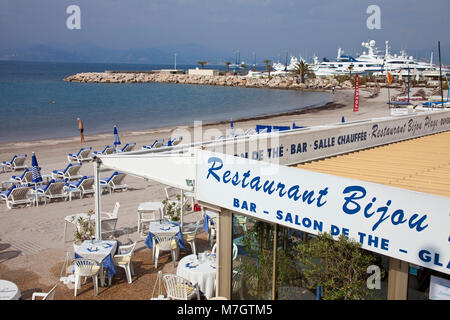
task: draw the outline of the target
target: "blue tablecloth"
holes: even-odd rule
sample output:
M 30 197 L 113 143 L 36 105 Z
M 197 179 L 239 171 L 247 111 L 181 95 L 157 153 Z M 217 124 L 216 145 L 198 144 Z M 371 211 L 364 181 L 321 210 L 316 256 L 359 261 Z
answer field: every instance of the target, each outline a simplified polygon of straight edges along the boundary
M 107 269 L 108 273 L 108 279 L 111 279 L 114 275 L 116 273 L 116 269 L 111 254 L 108 254 L 102 261 L 101 263 L 103 267 L 103 268 Z M 84 258 L 75 252 L 74 255 L 74 259 L 80 258 Z M 116 248 L 116 250 L 114 254 L 117 254 L 119 246 L 117 243 Z
M 185 250 L 187 250 L 186 249 L 182 235 L 180 231 L 179 231 L 175 234 L 176 236 L 178 245 L 180 249 Z M 147 236 L 145 242 L 145 246 L 146 244 L 147 248 L 152 249 L 153 247 L 153 238 L 155 235 L 151 232 L 149 232 Z M 176 223 L 172 223 L 172 227 L 174 225 L 179 225 Z

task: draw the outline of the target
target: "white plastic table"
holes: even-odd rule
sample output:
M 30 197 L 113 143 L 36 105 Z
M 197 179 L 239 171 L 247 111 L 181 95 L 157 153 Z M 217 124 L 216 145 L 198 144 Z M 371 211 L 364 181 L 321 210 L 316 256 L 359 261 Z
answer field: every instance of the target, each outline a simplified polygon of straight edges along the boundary
M 193 268 L 188 266 L 195 265 L 196 255 L 192 254 L 187 256 L 183 258 L 179 261 L 176 274 L 188 280 L 193 284 L 197 283 L 200 289 L 203 293 L 208 300 L 215 295 L 216 264 L 208 259 L 201 263 L 199 261 L 197 266 Z
M 89 213 L 77 213 L 79 214 L 75 214 L 67 216 L 64 219 L 65 224 L 64 227 L 64 236 L 63 241 L 66 242 L 67 223 L 70 223 L 74 225 L 78 228 L 78 220 L 80 217 L 84 219 L 87 219 L 89 215 L 87 214 Z M 95 214 L 92 214 L 90 218 L 90 220 L 95 220 Z
M 12 282 L 5 280 L 0 280 L 0 300 L 19 300 L 21 297 L 21 293 L 17 285 Z
M 111 258 L 113 258 L 115 254 L 117 246 L 117 241 L 113 241 L 103 240 L 99 241 L 95 240 L 91 241 L 92 240 L 85 240 L 81 245 L 76 251 L 76 254 L 83 258 L 95 260 L 102 266 L 102 262 L 107 256 L 111 254 Z M 105 285 L 103 277 L 101 276 L 102 287 Z

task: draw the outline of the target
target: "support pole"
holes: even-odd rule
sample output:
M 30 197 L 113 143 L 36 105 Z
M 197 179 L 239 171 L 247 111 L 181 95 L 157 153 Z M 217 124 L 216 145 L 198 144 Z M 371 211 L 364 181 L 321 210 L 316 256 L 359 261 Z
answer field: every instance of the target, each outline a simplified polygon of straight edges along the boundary
M 394 258 L 390 258 L 389 263 L 388 288 L 387 300 L 407 300 L 408 278 L 408 271 L 409 265 L 407 262 L 399 260 Z
M 273 258 L 272 277 L 272 300 L 277 300 L 277 287 L 276 285 L 277 281 L 277 251 L 278 243 L 277 245 L 278 236 L 277 238 L 278 232 L 278 224 L 274 224 L 274 232 L 273 251 Z
M 232 212 L 227 209 L 221 208 L 221 212 L 217 216 L 217 227 L 216 225 L 217 233 L 216 237 L 217 259 L 216 277 L 217 281 L 216 290 L 216 296 L 221 296 L 231 300 L 232 288 L 231 284 L 232 282 L 232 248 Z
M 95 229 L 95 236 L 96 240 L 101 240 L 101 196 L 100 181 L 99 172 L 101 163 L 99 159 L 96 158 L 93 163 L 94 167 L 94 178 L 95 200 L 95 216 L 96 214 L 95 224 L 96 228 Z

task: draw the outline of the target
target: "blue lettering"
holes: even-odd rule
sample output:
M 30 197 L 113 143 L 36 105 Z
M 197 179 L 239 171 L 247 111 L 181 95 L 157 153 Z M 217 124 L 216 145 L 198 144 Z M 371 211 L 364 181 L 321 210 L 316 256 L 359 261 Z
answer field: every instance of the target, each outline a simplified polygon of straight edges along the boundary
M 371 213 L 368 212 L 368 211 L 372 206 L 375 201 L 376 201 L 376 197 L 374 197 L 373 199 L 372 197 L 372 202 L 366 205 L 364 212 L 364 216 L 367 218 L 370 218 L 375 212 L 375 211 Z
M 232 178 L 227 178 L 230 176 L 231 172 L 228 170 L 224 172 L 222 179 L 224 183 L 228 183 L 231 179 Z
M 378 208 L 377 211 L 378 212 L 382 212 L 382 214 L 378 221 L 376 222 L 372 228 L 372 231 L 375 231 L 380 224 L 384 221 L 390 217 L 390 215 L 386 215 L 388 208 L 388 207 L 391 203 L 391 200 L 388 200 L 386 204 L 386 206 Z
M 264 182 L 263 189 L 264 192 L 269 194 L 270 196 L 275 190 L 276 189 L 272 186 L 274 185 L 274 181 L 271 181 L 270 184 L 268 180 Z
M 302 199 L 304 203 L 306 201 L 309 205 L 315 201 L 315 198 L 313 197 L 314 193 L 314 191 L 309 191 L 311 192 L 306 191 L 303 193 L 303 197 Z
M 233 205 L 235 208 L 239 208 L 240 207 L 239 203 L 239 199 L 235 198 L 234 197 Z
M 242 181 L 239 180 L 239 176 L 238 172 L 236 172 L 232 179 L 232 181 L 231 181 L 234 186 L 240 185 L 238 184 Z
M 388 250 L 389 240 L 384 238 L 383 239 L 382 237 L 381 242 L 380 248 L 383 250 L 389 251 Z
M 291 213 L 288 212 L 286 215 L 285 220 L 286 221 L 291 222 L 289 223 L 293 223 Z
M 281 183 L 278 183 L 277 188 L 276 190 L 280 190 L 279 192 L 279 196 L 280 198 L 284 196 L 286 193 L 287 192 L 283 192 L 285 187 L 285 185 Z
M 247 183 L 248 184 L 245 183 L 246 179 L 250 176 L 250 170 L 249 170 L 243 174 L 244 177 L 242 181 L 242 188 L 244 188 L 249 184 Z
M 328 193 L 328 189 L 327 187 L 319 191 L 319 195 L 317 199 L 317 207 L 321 207 L 326 204 L 327 201 L 321 202 L 323 196 L 326 196 Z
M 302 196 L 298 195 L 299 190 L 299 186 L 297 185 L 293 186 L 288 190 L 288 196 L 291 200 L 293 197 L 295 201 L 296 201 Z
M 310 219 L 305 217 L 305 218 L 302 219 L 302 223 L 304 227 L 305 226 L 307 228 L 311 227 L 311 223 L 312 224 Z
M 339 235 L 340 231 L 338 227 L 334 225 L 331 225 L 331 234 L 332 236 L 336 236 Z
M 362 245 L 364 243 L 364 239 L 366 235 L 365 233 L 359 232 L 358 233 L 359 237 L 359 241 Z
M 418 221 L 414 222 L 414 221 L 418 216 L 418 214 L 413 214 L 409 220 L 409 227 L 412 229 L 416 228 L 417 231 L 420 232 L 429 226 L 428 225 L 422 226 L 421 225 L 425 220 L 427 217 L 427 215 L 422 216 Z
M 323 222 L 321 221 L 314 220 L 314 221 L 313 229 L 315 230 L 319 230 L 317 231 L 322 232 L 323 228 Z
M 360 186 L 349 186 L 344 189 L 343 194 L 347 194 L 348 193 L 353 192 L 350 196 L 344 197 L 345 201 L 345 202 L 342 208 L 345 213 L 350 215 L 355 214 L 361 209 L 360 205 L 355 201 L 353 200 L 357 200 L 365 197 L 366 193 L 366 191 L 364 187 Z M 353 204 L 353 208 L 349 208 L 349 204 Z M 358 194 L 359 192 L 359 196 L 357 196 Z
M 256 204 L 252 203 L 250 203 L 250 211 L 256 213 Z
M 430 258 L 431 253 L 428 251 L 424 249 L 422 250 L 420 250 L 418 256 L 419 254 L 419 258 L 423 261 L 426 262 L 430 262 L 431 260 L 431 256 Z
M 282 211 L 281 210 L 277 210 L 276 214 L 276 218 L 279 220 L 282 220 L 283 218 Z
M 208 159 L 208 163 L 213 163 L 211 167 L 208 169 L 208 173 L 206 178 L 208 179 L 211 174 L 218 182 L 220 182 L 220 179 L 218 175 L 214 172 L 212 171 L 220 170 L 223 166 L 223 160 L 217 157 L 211 157 Z M 217 163 L 221 165 L 217 167 L 215 165 Z
M 260 185 L 260 177 L 258 176 L 254 178 L 253 178 L 250 183 L 251 190 L 252 189 L 256 189 L 254 190 L 259 191 L 262 187 Z
M 400 209 L 399 209 L 395 211 L 394 212 L 391 217 L 391 220 L 393 225 L 397 225 L 403 223 L 404 223 L 408 220 L 406 219 L 404 219 L 404 211 Z M 397 216 L 399 217 L 397 218 L 399 219 L 395 220 Z

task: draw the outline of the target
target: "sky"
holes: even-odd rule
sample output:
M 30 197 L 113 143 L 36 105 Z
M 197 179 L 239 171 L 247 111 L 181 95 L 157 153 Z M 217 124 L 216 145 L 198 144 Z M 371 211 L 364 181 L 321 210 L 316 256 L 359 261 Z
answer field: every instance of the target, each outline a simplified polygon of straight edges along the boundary
M 347 53 L 355 55 L 364 51 L 360 42 L 375 39 L 379 49 L 384 49 L 384 43 L 388 39 L 393 50 L 406 49 L 409 54 L 418 53 L 429 56 L 433 49 L 437 54 L 437 42 L 441 40 L 441 48 L 450 48 L 449 34 L 450 26 L 450 0 L 371 0 L 313 0 L 308 1 L 298 0 L 93 0 L 1 0 L 0 5 L 0 50 L 18 50 L 40 44 L 49 44 L 65 47 L 75 46 L 89 48 L 100 47 L 112 50 L 138 48 L 161 48 L 167 52 L 181 50 L 177 55 L 183 56 L 182 46 L 189 44 L 198 45 L 225 57 L 235 56 L 238 50 L 242 59 L 253 60 L 253 54 L 262 59 L 266 57 L 283 57 L 287 54 L 308 57 L 315 54 L 321 57 L 335 57 L 340 46 Z M 67 29 L 66 22 L 70 15 L 65 11 L 72 4 L 80 7 L 80 29 Z M 372 15 L 365 12 L 371 4 L 380 8 L 380 29 L 369 29 L 366 22 Z

